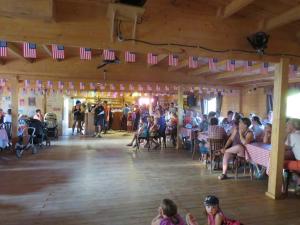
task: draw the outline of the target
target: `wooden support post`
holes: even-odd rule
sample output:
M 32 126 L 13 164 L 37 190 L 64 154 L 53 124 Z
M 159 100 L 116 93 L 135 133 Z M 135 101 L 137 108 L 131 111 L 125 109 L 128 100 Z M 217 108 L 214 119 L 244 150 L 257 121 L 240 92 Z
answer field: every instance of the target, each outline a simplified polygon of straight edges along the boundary
M 266 193 L 267 196 L 273 199 L 277 199 L 281 197 L 282 191 L 282 177 L 284 156 L 285 146 L 285 134 L 286 104 L 288 84 L 289 64 L 289 59 L 282 58 L 279 64 L 276 65 L 276 68 L 274 82 L 274 110 L 273 115 L 272 138 L 272 147 L 270 165 L 270 169 L 268 185 L 268 190 Z
M 47 94 L 48 93 L 44 92 L 43 106 L 43 110 L 44 116 L 46 114 L 47 110 Z
M 134 20 L 133 29 L 132 35 L 132 39 L 136 39 L 136 28 L 138 19 L 138 15 L 136 15 Z M 135 43 L 135 41 L 132 42 Z
M 116 11 L 113 11 L 113 12 L 111 20 L 111 42 L 114 42 L 115 28 L 115 21 Z
M 181 138 L 180 129 L 183 125 L 183 113 L 184 115 L 183 107 L 183 96 L 184 92 L 183 91 L 183 87 L 181 86 L 179 86 L 178 91 L 177 103 L 178 105 L 178 116 L 177 133 L 177 142 L 176 146 L 177 150 L 181 149 L 182 147 L 182 142 Z
M 151 93 L 149 96 L 150 101 L 149 106 L 149 112 L 151 116 L 153 113 L 153 104 L 152 99 L 153 97 Z
M 12 119 L 12 138 L 13 140 L 17 138 L 18 122 L 18 103 L 19 85 L 19 81 L 17 77 L 14 77 L 9 80 L 11 84 L 11 101 Z

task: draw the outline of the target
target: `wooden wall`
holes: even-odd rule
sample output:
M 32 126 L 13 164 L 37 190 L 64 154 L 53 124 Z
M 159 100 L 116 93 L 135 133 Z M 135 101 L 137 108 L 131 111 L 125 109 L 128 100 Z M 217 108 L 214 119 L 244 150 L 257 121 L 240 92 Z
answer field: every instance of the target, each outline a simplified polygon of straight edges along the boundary
M 256 88 L 258 89 L 249 91 L 249 89 L 244 89 L 242 90 L 241 101 L 241 112 L 246 116 L 247 116 L 251 113 L 254 113 L 258 115 L 263 118 L 264 117 L 265 117 L 267 113 L 266 104 L 267 103 L 266 96 L 264 88 Z
M 240 95 L 235 95 L 233 96 L 223 96 L 222 108 L 221 115 L 221 116 L 226 117 L 227 115 L 227 111 L 232 110 L 230 111 L 239 112 L 240 110 Z

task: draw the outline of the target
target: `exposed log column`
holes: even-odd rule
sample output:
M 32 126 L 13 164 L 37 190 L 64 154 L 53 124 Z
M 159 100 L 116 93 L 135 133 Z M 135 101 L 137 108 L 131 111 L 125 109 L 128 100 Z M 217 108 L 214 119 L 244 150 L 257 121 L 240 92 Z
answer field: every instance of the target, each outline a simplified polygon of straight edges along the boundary
M 177 103 L 178 105 L 178 116 L 177 133 L 177 142 L 176 146 L 177 150 L 181 149 L 182 147 L 182 142 L 180 133 L 180 129 L 183 125 L 183 113 L 184 115 L 183 106 L 183 87 L 181 86 L 179 86 L 178 91 Z
M 18 103 L 19 85 L 19 81 L 17 77 L 13 77 L 15 78 L 11 78 L 9 81 L 11 85 L 11 101 L 12 119 L 12 137 L 13 139 L 17 138 L 18 122 Z

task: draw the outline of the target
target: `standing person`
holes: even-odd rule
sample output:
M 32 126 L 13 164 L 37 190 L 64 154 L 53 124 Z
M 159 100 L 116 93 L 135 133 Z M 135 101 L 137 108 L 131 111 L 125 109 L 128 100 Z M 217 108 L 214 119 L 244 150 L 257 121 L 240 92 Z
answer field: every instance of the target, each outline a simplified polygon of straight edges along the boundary
M 74 135 L 74 132 L 76 124 L 77 124 L 77 133 L 79 133 L 81 129 L 81 123 L 80 119 L 81 115 L 81 103 L 78 99 L 76 102 L 76 104 L 73 108 L 72 111 L 74 118 L 74 120 L 72 128 L 72 135 Z
M 43 122 L 44 119 L 40 109 L 38 109 L 37 108 L 36 113 L 33 117 L 33 119 L 36 119 L 42 122 Z
M 109 108 L 109 125 L 108 130 L 112 129 L 113 119 L 113 114 L 111 106 Z
M 127 103 L 125 103 L 125 105 L 122 110 L 122 114 L 121 125 L 121 129 L 126 131 L 127 129 L 127 122 L 128 114 L 130 110 Z
M 7 114 L 5 114 L 4 119 L 4 123 L 12 123 L 12 111 L 13 110 L 9 109 L 7 110 Z
M 0 123 L 1 125 L 4 121 L 4 113 L 2 109 L 0 109 Z
M 177 111 L 176 107 L 175 107 L 173 102 L 170 103 L 169 112 L 170 112 L 175 114 Z
M 110 108 L 107 101 L 102 102 L 104 103 L 103 105 L 105 114 L 104 129 L 104 134 L 106 133 L 109 127 L 110 112 Z
M 95 136 L 99 138 L 101 138 L 101 130 L 105 128 L 104 127 L 105 113 L 104 106 L 99 102 L 95 108 L 94 110 L 95 116 L 96 131 L 96 135 Z
M 140 110 L 138 106 L 136 105 L 134 108 L 134 115 L 135 113 L 134 122 L 133 129 L 135 132 L 138 128 L 139 123 L 141 116 Z

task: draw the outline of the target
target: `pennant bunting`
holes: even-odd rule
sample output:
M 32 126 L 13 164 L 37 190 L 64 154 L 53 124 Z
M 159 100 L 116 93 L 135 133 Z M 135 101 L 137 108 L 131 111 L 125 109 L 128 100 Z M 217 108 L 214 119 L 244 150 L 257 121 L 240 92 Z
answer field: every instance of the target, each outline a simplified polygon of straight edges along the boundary
M 42 81 L 40 80 L 36 80 L 36 87 L 38 88 L 42 88 Z
M 73 82 L 69 82 L 69 89 L 74 90 L 74 83 Z
M 170 91 L 169 86 L 165 85 L 165 91 L 169 91 L 169 89 Z
M 48 89 L 52 89 L 53 87 L 53 82 L 51 81 L 47 81 L 47 87 Z
M 130 91 L 134 91 L 135 87 L 134 89 L 134 85 L 130 84 L 129 85 L 129 89 Z
M 262 64 L 261 70 L 261 74 L 268 74 L 268 71 L 269 63 L 265 62 Z
M 232 72 L 234 72 L 235 68 L 235 60 L 227 60 L 226 65 L 226 70 Z
M 0 57 L 7 57 L 7 51 L 8 47 L 7 46 L 7 42 L 5 41 L 1 41 L 0 39 Z
M 30 86 L 30 80 L 25 80 L 24 83 L 25 88 L 29 88 Z
M 169 66 L 177 66 L 178 64 L 179 57 L 177 55 L 169 54 Z
M 58 81 L 58 89 L 61 90 L 64 88 L 64 82 L 60 81 Z
M 125 62 L 129 63 L 133 63 L 136 62 L 136 54 L 132 52 L 128 51 L 126 51 L 125 54 Z
M 79 88 L 80 90 L 84 90 L 85 88 L 85 84 L 82 82 L 79 83 Z
M 147 84 L 146 89 L 147 87 L 147 91 L 152 91 L 152 89 L 151 85 Z
M 95 83 L 91 82 L 90 83 L 90 89 L 95 90 L 96 88 Z
M 246 61 L 245 64 L 245 71 L 247 72 L 251 72 L 252 70 L 253 62 L 251 61 Z
M 158 55 L 157 54 L 149 53 L 147 55 L 147 63 L 150 65 L 154 65 L 158 64 Z
M 32 43 L 24 42 L 23 45 L 23 54 L 24 58 L 35 58 L 37 57 L 36 50 L 36 44 Z
M 156 91 L 160 91 L 161 90 L 159 85 L 156 85 Z
M 64 50 L 64 46 L 62 45 L 60 45 L 52 44 L 52 55 L 53 59 L 60 59 L 60 60 L 65 58 Z
M 81 47 L 80 50 L 80 59 L 83 60 L 91 60 L 92 56 L 92 50 L 91 48 L 87 48 Z
M 6 84 L 6 80 L 4 79 L 0 79 L 0 87 L 4 87 Z
M 103 56 L 104 60 L 112 61 L 115 60 L 115 52 L 112 50 L 108 49 L 104 49 L 103 52 Z
M 125 88 L 123 84 L 120 84 L 120 90 L 123 91 L 125 90 Z
M 138 86 L 138 91 L 142 92 L 143 91 L 143 87 L 140 83 Z
M 208 61 L 209 66 L 209 70 L 212 71 L 212 72 L 217 70 L 217 65 L 216 65 L 218 61 L 216 58 L 209 58 Z
M 198 67 L 198 57 L 193 56 L 189 56 L 189 64 L 188 62 L 189 68 L 194 69 Z

